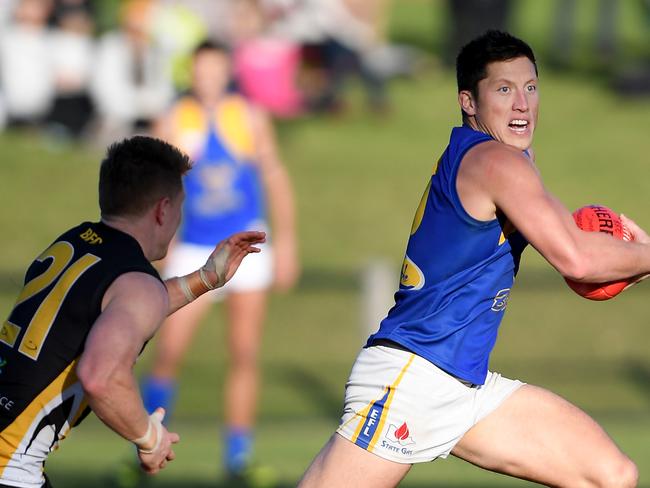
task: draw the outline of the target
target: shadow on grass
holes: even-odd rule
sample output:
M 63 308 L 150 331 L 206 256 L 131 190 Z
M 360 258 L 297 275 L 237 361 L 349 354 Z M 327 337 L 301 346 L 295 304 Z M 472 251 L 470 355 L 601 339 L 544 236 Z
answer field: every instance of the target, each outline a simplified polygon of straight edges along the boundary
M 343 400 L 340 387 L 335 388 L 324 380 L 322 376 L 295 365 L 287 365 L 283 364 L 277 367 L 278 371 L 276 373 L 278 377 L 290 384 L 310 403 L 313 412 L 320 416 L 338 418 Z
M 637 387 L 641 391 L 643 392 L 646 398 L 650 401 L 650 364 L 637 361 L 627 361 L 625 364 L 624 371 L 626 379 Z

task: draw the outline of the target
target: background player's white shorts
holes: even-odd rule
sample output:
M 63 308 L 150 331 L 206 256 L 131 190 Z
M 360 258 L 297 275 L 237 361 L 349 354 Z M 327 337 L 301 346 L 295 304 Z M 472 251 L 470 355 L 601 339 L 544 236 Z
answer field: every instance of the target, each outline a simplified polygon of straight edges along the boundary
M 260 248 L 261 252 L 247 255 L 232 278 L 223 287 L 210 292 L 210 297 L 214 300 L 218 300 L 228 293 L 233 292 L 242 292 L 262 290 L 269 288 L 273 281 L 273 270 L 272 247 L 267 243 L 255 246 Z M 206 262 L 214 247 L 178 242 L 170 248 L 162 275 L 165 279 L 188 274 L 198 269 Z
M 494 410 L 510 395 L 525 383 L 508 379 L 490 371 L 484 385 L 468 385 L 438 368 L 426 359 L 399 347 L 376 345 L 362 350 L 355 363 L 346 387 L 344 412 L 337 432 L 345 438 L 368 451 L 388 460 L 407 464 L 430 461 L 439 457 L 445 458 L 465 433 L 475 424 Z

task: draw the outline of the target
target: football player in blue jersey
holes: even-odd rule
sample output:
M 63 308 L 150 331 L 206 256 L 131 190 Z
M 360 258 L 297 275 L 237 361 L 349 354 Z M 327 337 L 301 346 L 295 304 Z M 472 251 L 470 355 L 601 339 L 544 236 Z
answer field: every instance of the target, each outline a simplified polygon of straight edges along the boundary
M 213 243 L 234 232 L 272 228 L 272 238 L 252 260 L 247 259 L 224 289 L 208 294 L 169 318 L 159 334 L 152 370 L 143 382 L 144 403 L 153 410 L 160 405 L 173 406 L 177 374 L 196 330 L 217 299 L 224 301 L 227 320 L 227 343 L 229 359 L 225 388 L 224 467 L 228 477 L 241 479 L 257 476 L 260 466 L 251 466 L 254 424 L 259 385 L 258 357 L 270 288 L 288 289 L 296 282 L 299 272 L 293 192 L 289 175 L 279 155 L 270 118 L 265 112 L 228 88 L 231 72 L 231 62 L 227 51 L 217 43 L 206 41 L 196 48 L 192 61 L 192 90 L 175 103 L 158 125 L 158 135 L 188 153 L 193 161 L 193 167 L 184 180 L 187 195 L 183 210 L 183 221 L 164 266 L 164 276 L 183 275 L 205 259 L 210 252 Z
M 633 243 L 578 229 L 566 207 L 544 188 L 531 148 L 539 107 L 537 62 L 529 45 L 505 32 L 489 31 L 463 47 L 457 58 L 458 99 L 464 124 L 452 130 L 449 144 L 437 163 L 415 215 L 394 305 L 357 357 L 347 387 L 341 425 L 304 474 L 300 487 L 391 487 L 397 485 L 414 463 L 426 462 L 452 454 L 482 468 L 555 487 L 634 487 L 639 479 L 636 467 L 594 420 L 574 405 L 545 389 L 505 378 L 487 368 L 524 246 L 529 242 L 563 276 L 582 282 L 599 282 L 644 276 L 650 272 L 650 237 L 630 219 L 621 217 L 636 239 Z

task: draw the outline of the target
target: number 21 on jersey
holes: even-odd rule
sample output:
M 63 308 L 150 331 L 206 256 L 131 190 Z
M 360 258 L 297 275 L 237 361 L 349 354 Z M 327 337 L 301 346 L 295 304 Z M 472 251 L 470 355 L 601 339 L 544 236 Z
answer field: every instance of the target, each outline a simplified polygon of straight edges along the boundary
M 83 273 L 95 264 L 100 261 L 99 257 L 88 253 L 73 262 L 74 248 L 69 242 L 61 241 L 55 243 L 42 253 L 35 261 L 42 262 L 51 258 L 51 263 L 44 272 L 27 282 L 20 293 L 8 320 L 0 327 L 0 341 L 14 348 L 22 328 L 26 329 L 18 346 L 18 351 L 32 359 L 37 360 L 45 340 L 70 289 Z M 11 321 L 14 311 L 23 304 L 32 308 L 27 323 L 15 323 Z M 53 284 L 52 288 L 42 299 L 29 304 L 25 303 Z

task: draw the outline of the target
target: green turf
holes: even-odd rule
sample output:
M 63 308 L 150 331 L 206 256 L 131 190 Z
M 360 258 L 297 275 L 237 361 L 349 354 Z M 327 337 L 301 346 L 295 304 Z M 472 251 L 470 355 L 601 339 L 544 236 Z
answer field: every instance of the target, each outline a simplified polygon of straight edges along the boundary
M 274 468 L 284 486 L 292 486 L 337 425 L 345 379 L 363 337 L 360 327 L 360 272 L 372 258 L 383 258 L 398 268 L 414 212 L 432 166 L 448 139 L 449 127 L 459 122 L 453 75 L 438 68 L 430 68 L 417 78 L 391 85 L 392 114 L 379 120 L 365 113 L 359 90 L 354 88 L 350 112 L 338 119 L 311 119 L 282 125 L 279 130 L 284 155 L 294 179 L 298 196 L 303 277 L 295 292 L 272 297 L 262 359 L 264 378 L 257 436 L 257 457 Z M 491 366 L 507 375 L 547 387 L 576 403 L 596 418 L 641 468 L 641 486 L 650 487 L 650 354 L 647 308 L 650 283 L 645 283 L 608 303 L 594 303 L 578 298 L 533 250 L 527 250 Z M 648 169 L 650 100 L 621 100 L 607 90 L 602 82 L 581 74 L 546 73 L 542 64 L 540 125 L 535 146 L 538 164 L 549 189 L 572 209 L 587 203 L 604 203 L 631 216 L 650 229 Z M 65 228 L 84 218 L 97 218 L 96 183 L 99 154 L 96 150 L 61 145 L 27 134 L 9 133 L 0 136 L 0 206 L 4 237 L 0 246 L 0 307 L 9 310 L 20 284 L 22 270 L 34 256 Z M 224 369 L 223 318 L 215 308 L 201 330 L 183 373 L 174 426 L 183 437 L 176 461 L 154 481 L 154 487 L 213 487 L 220 477 L 220 422 Z M 112 486 L 103 480 L 128 453 L 128 446 L 93 418 L 74 431 L 48 463 L 48 471 L 57 487 Z M 489 487 L 528 486 L 452 459 L 415 467 L 401 486 Z M 442 2 L 403 1 L 404 11 L 395 18 L 395 35 L 422 39 L 428 34 L 437 46 L 441 38 L 427 32 L 428 24 L 443 25 L 433 14 L 442 11 Z M 548 7 L 522 0 L 540 20 L 549 17 Z M 521 29 L 544 41 L 544 29 L 538 21 Z M 641 37 L 635 23 L 629 34 L 631 44 Z M 148 349 L 137 368 L 143 372 L 150 358 Z

